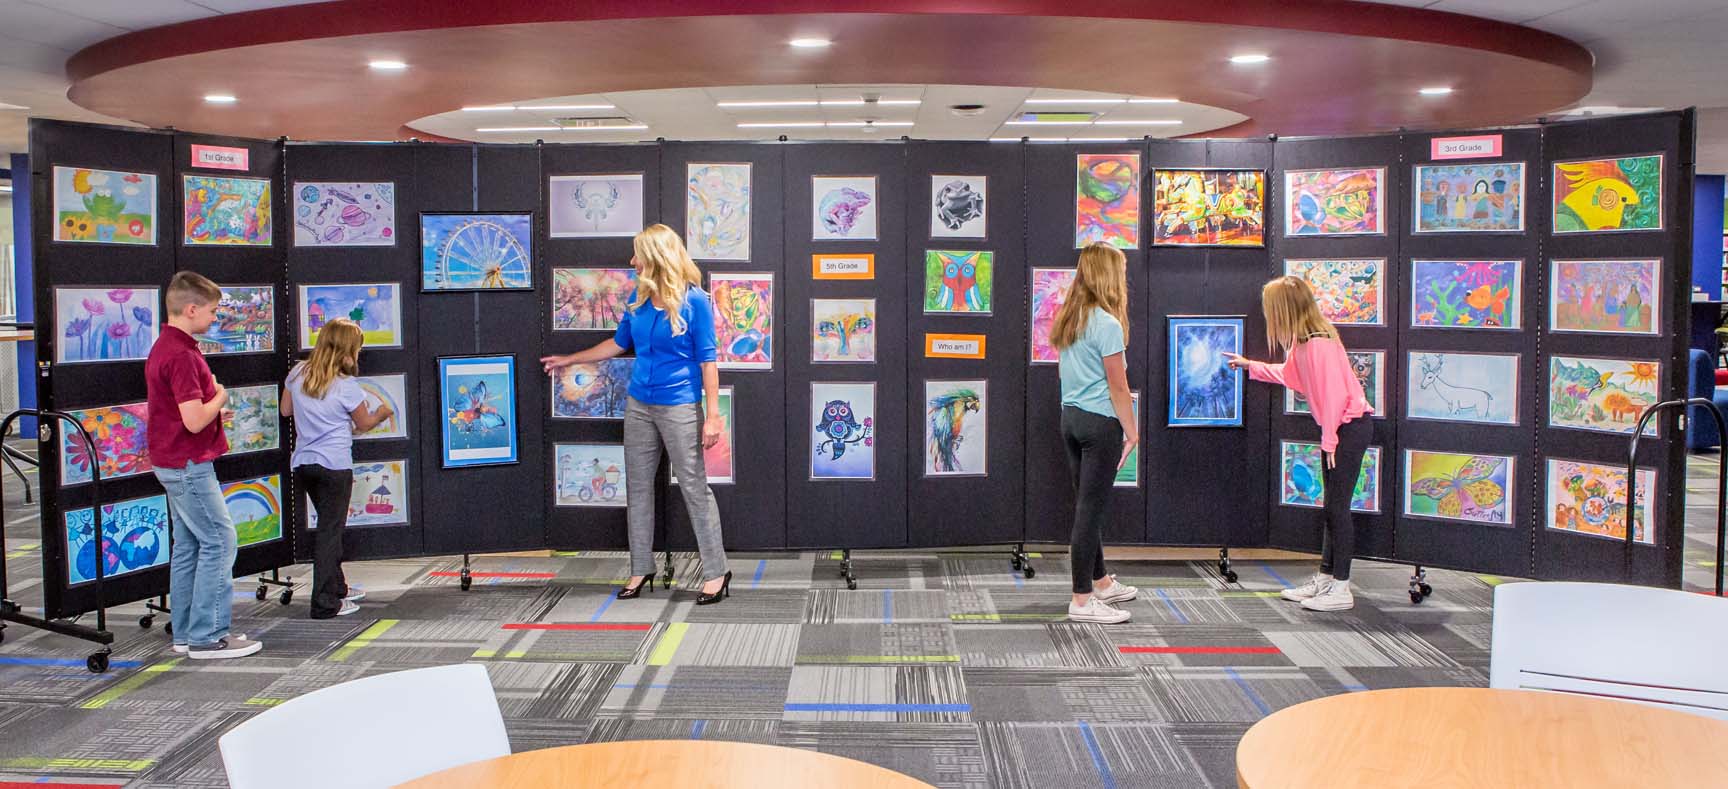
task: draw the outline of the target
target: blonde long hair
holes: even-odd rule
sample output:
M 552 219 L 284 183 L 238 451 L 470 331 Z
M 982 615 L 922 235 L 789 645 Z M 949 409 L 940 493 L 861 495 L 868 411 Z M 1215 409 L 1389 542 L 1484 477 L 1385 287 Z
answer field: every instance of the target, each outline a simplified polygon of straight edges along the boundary
M 318 332 L 318 340 L 308 359 L 302 363 L 297 371 L 301 377 L 301 389 L 311 398 L 322 399 L 333 382 L 340 376 L 353 376 L 357 374 L 357 357 L 364 344 L 364 332 L 358 324 L 348 318 L 336 318 L 322 325 Z
M 1129 322 L 1127 306 L 1126 258 L 1122 251 L 1107 243 L 1095 242 L 1081 250 L 1076 269 L 1076 276 L 1054 318 L 1051 333 L 1051 344 L 1058 349 L 1065 349 L 1073 345 L 1085 330 L 1093 308 L 1097 306 L 1117 319 L 1121 326 L 1125 346 L 1129 335 Z
M 1309 284 L 1300 277 L 1287 275 L 1269 280 L 1262 288 L 1262 303 L 1266 324 L 1266 334 L 1269 350 L 1276 353 L 1287 353 L 1298 344 L 1316 337 L 1337 338 L 1336 328 L 1321 313 Z
M 701 274 L 678 234 L 665 224 L 653 224 L 634 236 L 634 252 L 641 269 L 636 278 L 636 298 L 631 307 L 632 312 L 657 296 L 668 315 L 673 336 L 680 336 L 687 328 L 680 312 L 688 287 L 700 288 Z

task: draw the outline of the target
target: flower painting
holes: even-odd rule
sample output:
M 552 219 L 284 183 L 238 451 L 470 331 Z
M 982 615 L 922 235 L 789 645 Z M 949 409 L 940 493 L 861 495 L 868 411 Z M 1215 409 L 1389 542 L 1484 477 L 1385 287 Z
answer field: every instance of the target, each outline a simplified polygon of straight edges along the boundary
M 59 424 L 60 468 L 61 486 L 91 482 L 93 467 L 99 469 L 103 481 L 147 473 L 153 468 L 148 456 L 146 430 L 147 410 L 144 402 L 68 411 L 95 443 L 96 457 L 91 456 L 90 448 L 82 439 L 81 435 L 63 422 Z
M 159 332 L 159 291 L 155 288 L 134 288 L 130 287 L 98 288 L 60 287 L 54 289 L 56 326 L 53 338 L 56 362 L 71 363 L 141 360 L 146 358 Z

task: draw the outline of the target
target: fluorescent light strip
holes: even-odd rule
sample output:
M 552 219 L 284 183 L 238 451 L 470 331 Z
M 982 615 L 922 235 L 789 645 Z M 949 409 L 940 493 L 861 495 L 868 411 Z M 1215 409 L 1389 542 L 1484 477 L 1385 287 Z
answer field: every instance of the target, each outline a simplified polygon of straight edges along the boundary
M 816 100 L 785 100 L 783 101 L 722 101 L 717 103 L 718 108 L 727 109 L 768 108 L 793 107 L 812 107 L 819 106 L 820 102 Z
M 1170 98 L 1136 98 L 1128 100 L 1130 104 L 1173 104 L 1180 103 L 1180 99 Z
M 1011 143 L 1020 142 L 1022 138 L 1018 137 L 994 137 L 989 138 L 989 142 Z
M 879 127 L 911 127 L 915 123 L 910 121 L 877 121 L 873 122 L 857 121 L 797 121 L 793 122 L 760 122 L 740 123 L 736 124 L 738 128 L 859 128 L 870 126 Z
M 516 105 L 515 109 L 524 111 L 545 110 L 612 110 L 617 108 L 611 104 L 572 104 L 568 105 Z
M 490 105 L 486 106 L 466 106 L 461 108 L 461 111 L 468 112 L 511 111 L 515 109 L 514 105 Z
M 1027 99 L 1023 103 L 1029 105 L 1075 105 L 1098 104 L 1120 104 L 1127 103 L 1128 99 L 1118 98 L 1092 98 L 1054 99 L 1045 98 L 1041 99 Z
M 1096 120 L 1093 125 L 1104 126 L 1170 126 L 1179 125 L 1183 122 L 1179 120 L 1160 119 L 1156 120 Z
M 812 107 L 867 106 L 868 102 L 861 99 L 850 99 L 844 100 L 837 99 L 833 100 L 776 100 L 754 101 L 717 101 L 717 107 L 724 109 L 787 108 Z M 921 99 L 883 99 L 876 102 L 877 106 L 917 106 L 921 104 Z
M 740 123 L 736 124 L 738 128 L 820 128 L 826 126 L 826 123 L 821 121 L 814 121 L 812 122 L 772 122 Z
M 486 133 L 508 133 L 525 132 L 558 131 L 562 127 L 554 126 L 526 126 L 522 127 L 485 127 L 476 129 L 477 132 Z
M 558 131 L 586 132 L 629 131 L 647 130 L 649 126 L 640 124 L 604 126 L 535 126 L 513 127 L 487 127 L 477 128 L 476 132 L 487 133 L 508 133 Z
M 1069 142 L 1085 142 L 1089 143 L 1098 142 L 1126 142 L 1130 138 L 1112 137 L 1072 137 L 1067 140 Z

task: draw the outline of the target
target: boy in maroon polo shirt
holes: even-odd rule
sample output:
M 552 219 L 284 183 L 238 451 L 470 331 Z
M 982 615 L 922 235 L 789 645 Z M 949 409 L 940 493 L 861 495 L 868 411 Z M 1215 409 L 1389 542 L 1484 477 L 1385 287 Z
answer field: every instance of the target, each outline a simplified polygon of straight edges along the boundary
M 172 278 L 165 293 L 166 323 L 146 360 L 147 406 L 147 445 L 154 473 L 166 491 L 173 524 L 170 585 L 174 650 L 199 660 L 241 657 L 260 651 L 262 644 L 230 632 L 233 569 L 238 540 L 211 462 L 229 449 L 222 425 L 228 391 L 214 379 L 193 337 L 209 330 L 221 295 L 217 284 L 199 274 L 183 270 Z

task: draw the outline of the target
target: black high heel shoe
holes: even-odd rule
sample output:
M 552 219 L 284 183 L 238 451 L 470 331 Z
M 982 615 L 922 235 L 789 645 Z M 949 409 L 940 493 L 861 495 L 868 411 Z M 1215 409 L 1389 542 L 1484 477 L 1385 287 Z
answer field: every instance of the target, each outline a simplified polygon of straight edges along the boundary
M 654 575 L 651 573 L 645 576 L 635 586 L 622 588 L 617 594 L 617 599 L 621 600 L 638 598 L 642 593 L 645 585 L 648 592 L 654 591 Z
M 725 575 L 722 585 L 718 591 L 712 594 L 702 593 L 696 602 L 696 605 L 708 605 L 717 603 L 729 596 L 729 587 L 733 573 L 729 570 Z

